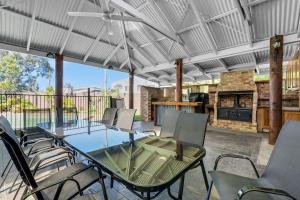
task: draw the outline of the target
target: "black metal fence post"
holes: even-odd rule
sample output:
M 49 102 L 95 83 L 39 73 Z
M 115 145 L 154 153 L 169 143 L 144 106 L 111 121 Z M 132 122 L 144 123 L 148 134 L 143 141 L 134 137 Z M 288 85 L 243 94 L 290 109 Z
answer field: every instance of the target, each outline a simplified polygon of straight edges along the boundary
M 88 98 L 87 96 L 88 100 L 88 105 L 86 106 L 88 106 L 87 110 L 88 114 L 88 121 L 90 121 L 90 103 L 91 99 L 90 94 L 90 88 L 88 88 Z

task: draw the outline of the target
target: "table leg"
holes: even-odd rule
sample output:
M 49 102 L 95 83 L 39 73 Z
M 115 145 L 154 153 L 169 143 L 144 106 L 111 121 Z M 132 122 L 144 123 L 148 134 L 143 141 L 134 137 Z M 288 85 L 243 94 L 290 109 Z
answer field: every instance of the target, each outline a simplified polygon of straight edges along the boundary
M 203 160 L 202 161 L 201 159 L 200 164 L 202 171 L 203 176 L 206 188 L 207 192 L 209 188 L 208 181 L 205 168 Z

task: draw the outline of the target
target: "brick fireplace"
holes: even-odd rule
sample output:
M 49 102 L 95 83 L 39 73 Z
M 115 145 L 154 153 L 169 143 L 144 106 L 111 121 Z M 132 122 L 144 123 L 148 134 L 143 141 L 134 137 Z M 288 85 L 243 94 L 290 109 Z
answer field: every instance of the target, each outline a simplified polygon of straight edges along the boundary
M 220 82 L 216 89 L 214 108 L 215 113 L 213 121 L 213 126 L 243 131 L 252 132 L 257 132 L 257 122 L 256 118 L 257 104 L 258 98 L 257 87 L 254 80 L 254 70 L 249 70 L 245 71 L 229 72 L 222 73 L 220 78 Z

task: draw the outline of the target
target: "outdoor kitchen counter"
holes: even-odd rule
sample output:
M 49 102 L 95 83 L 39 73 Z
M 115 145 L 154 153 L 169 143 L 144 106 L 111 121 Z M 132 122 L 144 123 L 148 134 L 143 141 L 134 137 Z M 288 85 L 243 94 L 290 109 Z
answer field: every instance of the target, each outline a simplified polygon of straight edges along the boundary
M 257 128 L 259 132 L 268 132 L 270 128 L 269 125 L 269 107 L 267 106 L 258 106 L 257 111 Z M 297 107 L 282 107 L 282 123 L 284 123 L 289 120 L 295 120 L 300 121 L 300 109 Z
M 165 110 L 176 110 L 176 107 L 179 105 L 182 111 L 194 113 L 195 112 L 200 112 L 202 109 L 203 103 L 201 102 L 152 102 L 153 108 L 153 114 L 155 125 L 161 125 L 162 123 L 163 114 Z

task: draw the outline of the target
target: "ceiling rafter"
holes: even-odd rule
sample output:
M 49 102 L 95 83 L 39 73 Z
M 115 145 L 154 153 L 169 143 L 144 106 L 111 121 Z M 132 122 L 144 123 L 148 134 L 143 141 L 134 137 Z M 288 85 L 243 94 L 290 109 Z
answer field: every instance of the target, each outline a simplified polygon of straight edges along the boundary
M 197 21 L 199 21 L 201 26 L 204 31 L 205 36 L 206 38 L 209 42 L 211 47 L 214 52 L 217 52 L 217 46 L 212 34 L 207 24 L 205 23 L 203 17 L 199 15 L 199 11 L 198 11 L 196 6 L 194 2 L 192 1 L 194 0 L 189 0 L 189 2 L 193 11 L 193 12 L 195 15 L 197 19 Z
M 240 45 L 238 46 L 220 50 L 216 53 L 212 52 L 195 56 L 188 58 L 183 59 L 183 63 L 184 65 L 191 64 L 208 61 L 223 58 L 240 55 L 255 52 L 267 50 L 269 49 L 269 39 L 266 39 L 261 41 L 253 43 L 252 47 L 251 47 L 247 44 Z M 175 67 L 175 64 L 165 63 L 160 63 L 160 64 L 154 67 L 144 67 L 144 69 L 140 71 L 137 71 L 137 73 L 143 73 L 152 71 L 163 70 L 173 68 Z M 297 36 L 297 34 L 292 34 L 288 35 L 285 35 L 284 45 L 292 45 L 298 43 L 300 40 Z
M 222 59 L 222 58 L 218 59 L 217 60 L 223 68 L 227 71 L 228 71 L 228 68 L 226 64 Z
M 121 69 L 129 62 L 129 58 L 126 58 L 121 64 L 119 67 L 119 69 Z
M 130 46 L 134 49 L 148 61 L 151 65 L 155 66 L 157 64 L 152 61 L 153 59 L 149 57 L 149 56 L 148 54 L 144 52 L 144 50 L 140 48 L 132 41 L 128 38 L 127 37 L 127 42 L 129 46 Z
M 127 36 L 125 26 L 124 20 L 122 20 L 121 23 L 121 27 L 122 33 L 124 44 L 123 46 L 125 50 L 126 55 L 128 58 L 128 62 L 130 70 L 134 70 L 133 69 L 130 58 L 130 54 L 127 41 Z M 122 12 L 121 14 L 122 18 L 124 16 Z
M 56 28 L 57 28 L 64 31 L 68 31 L 68 27 L 63 26 L 46 20 L 44 19 L 38 18 L 36 15 L 35 20 L 35 22 L 38 22 L 51 27 Z M 8 7 L 4 7 L 6 8 L 0 8 L 0 12 L 5 12 L 9 14 L 15 15 L 16 16 L 20 16 L 25 18 L 31 20 L 31 15 L 26 13 L 20 13 Z M 83 37 L 88 39 L 95 40 L 95 38 L 89 35 L 78 31 L 72 30 L 72 34 Z M 106 41 L 99 39 L 99 42 L 105 44 L 113 46 L 117 46 L 117 44 L 110 44 Z M 0 5 L 1 7 L 1 3 Z
M 70 37 L 76 22 L 78 18 L 79 17 L 73 17 L 72 20 L 70 27 L 69 27 L 66 35 L 64 39 L 61 47 L 59 51 L 59 54 L 62 54 L 68 41 Z M 77 8 L 77 11 L 81 11 L 82 8 L 84 4 L 85 0 L 80 0 L 79 4 Z
M 90 55 L 93 51 L 96 46 L 96 44 L 97 44 L 104 33 L 105 31 L 104 32 L 105 27 L 105 23 L 103 23 L 100 28 L 100 30 L 97 36 L 94 40 L 89 47 L 87 52 L 84 57 L 83 62 L 87 62 L 86 61 Z
M 204 71 L 206 70 L 202 69 L 204 68 L 202 67 L 198 64 L 193 64 L 192 66 L 198 70 L 198 71 L 202 73 L 202 75 L 206 76 L 211 79 L 212 78 L 211 75 Z
M 165 14 L 157 4 L 154 0 L 147 0 L 148 4 L 158 12 L 158 15 L 165 24 L 166 25 L 171 28 L 171 32 L 175 35 L 177 36 L 177 37 L 181 42 L 180 44 L 178 41 L 178 43 L 182 48 L 187 55 L 189 56 L 191 55 L 190 52 L 182 39 L 176 32 L 176 30 L 175 28 L 169 20 Z M 175 42 L 174 40 L 173 42 Z
M 34 0 L 33 5 L 34 3 L 33 7 L 33 11 L 32 13 L 30 26 L 29 31 L 27 43 L 27 48 L 26 48 L 28 52 L 30 50 L 30 46 L 32 37 L 33 29 L 35 25 L 36 12 L 37 8 L 37 0 Z
M 168 31 L 164 29 L 158 25 L 154 23 L 143 14 L 129 4 L 125 2 L 122 0 L 110 0 L 110 6 L 111 6 L 123 12 L 125 12 L 133 16 L 143 19 L 143 24 L 147 25 L 148 26 L 165 36 L 172 40 L 182 43 L 182 42 L 178 40 L 177 36 L 173 33 Z
M 140 64 L 140 62 L 135 59 L 136 58 L 131 57 L 129 58 L 132 63 L 136 68 L 141 69 L 144 67 Z
M 144 36 L 147 41 L 148 39 L 148 42 L 152 44 L 155 48 L 163 57 L 163 58 L 169 62 L 171 62 L 171 60 L 169 56 L 165 51 L 157 42 L 158 41 L 153 40 L 149 33 L 145 30 L 143 26 L 139 24 L 135 24 L 135 27 L 136 25 L 138 31 Z
M 110 52 L 109 56 L 106 58 L 103 64 L 103 66 L 106 66 L 107 64 L 111 59 L 117 52 L 121 47 L 123 44 L 124 46 L 124 42 L 125 42 L 123 38 L 119 43 L 118 46 L 113 49 L 112 52 Z
M 254 39 L 253 41 L 253 36 L 251 24 L 251 17 L 249 8 L 246 1 L 242 0 L 234 0 L 234 3 L 236 6 L 239 14 L 243 20 L 243 23 L 246 30 L 246 34 L 249 41 L 250 46 L 252 46 Z

